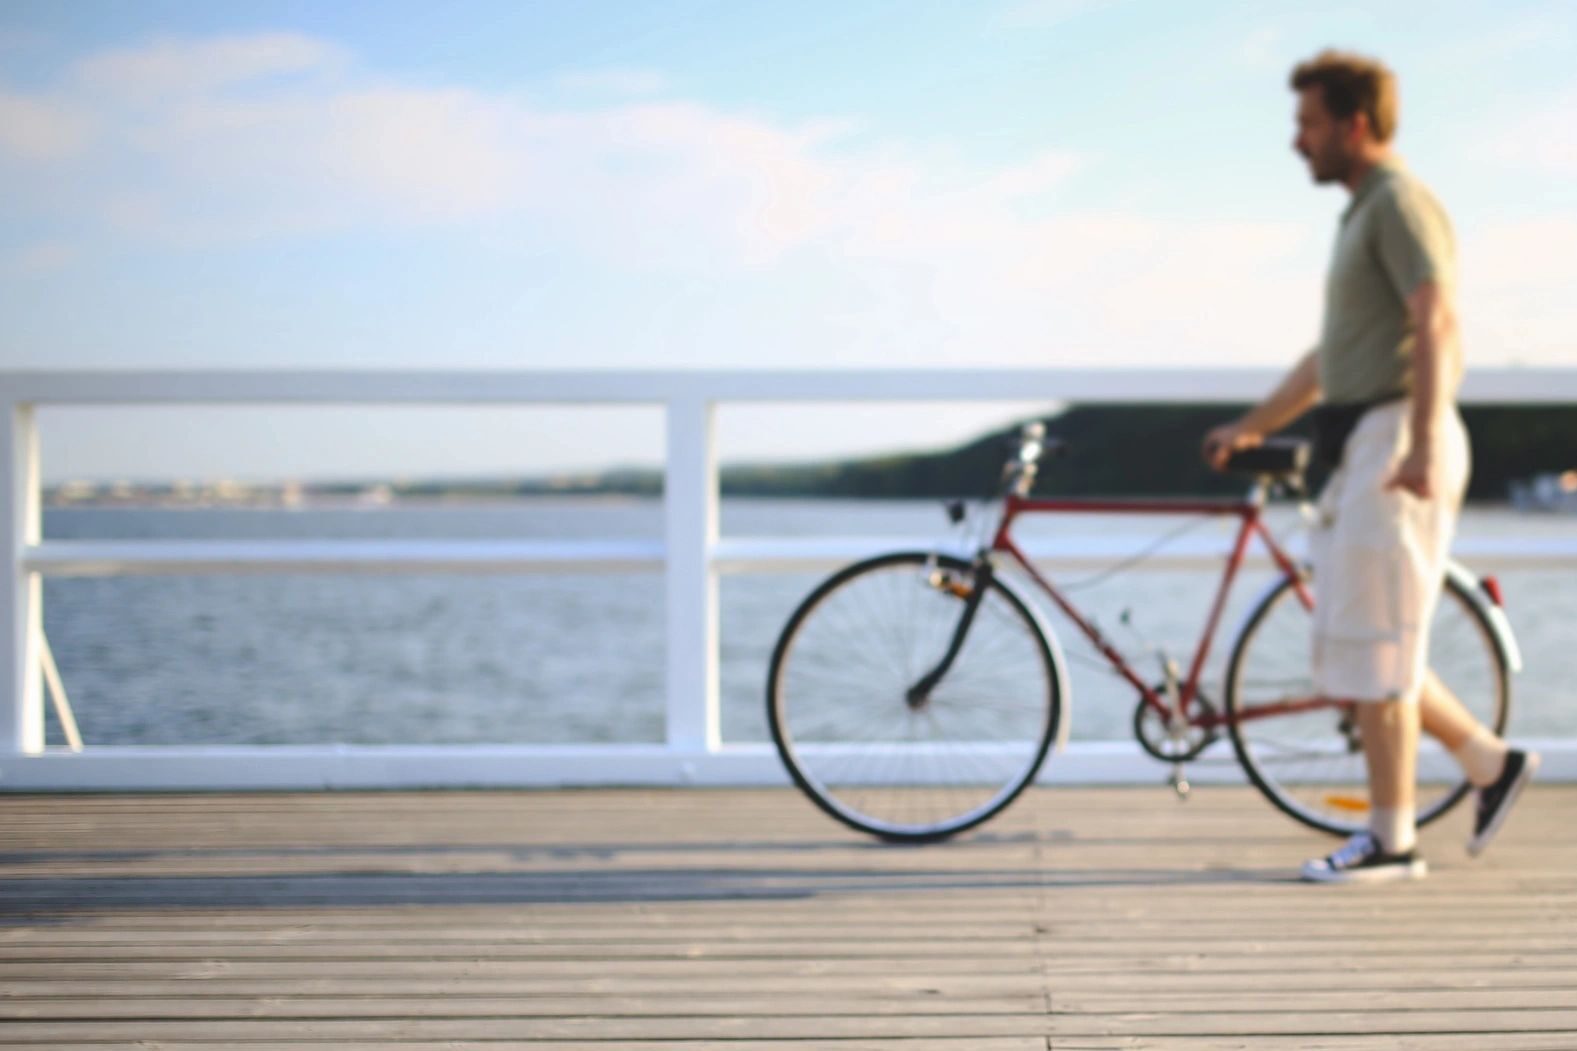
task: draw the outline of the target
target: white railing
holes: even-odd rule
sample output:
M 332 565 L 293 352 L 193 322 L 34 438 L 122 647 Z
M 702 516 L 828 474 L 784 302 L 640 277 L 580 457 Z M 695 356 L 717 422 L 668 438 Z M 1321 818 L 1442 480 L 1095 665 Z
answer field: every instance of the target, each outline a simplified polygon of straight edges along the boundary
M 1279 375 L 1264 369 L 1041 369 L 988 371 L 334 372 L 15 372 L 0 374 L 0 406 L 10 425 L 0 429 L 0 490 L 7 504 L 0 525 L 7 556 L 0 565 L 0 675 L 0 790 L 95 788 L 283 788 L 444 785 L 773 783 L 784 777 L 768 746 L 723 744 L 719 730 L 717 573 L 837 563 L 874 550 L 875 540 L 720 540 L 713 416 L 719 404 L 858 401 L 1241 402 L 1258 398 Z M 522 572 L 655 569 L 664 573 L 667 623 L 666 734 L 662 744 L 443 746 L 91 746 L 78 750 L 45 746 L 45 704 L 52 697 L 66 708 L 42 626 L 43 575 L 270 572 Z M 665 526 L 662 541 L 557 540 L 536 542 L 308 540 L 286 541 L 44 541 L 36 411 L 38 405 L 385 405 L 616 404 L 660 406 L 666 418 Z M 1471 375 L 1462 395 L 1467 402 L 1577 403 L 1577 368 L 1481 370 Z M 1075 743 L 1046 770 L 1052 781 L 1147 780 L 1158 775 L 1126 742 Z M 1470 562 L 1577 566 L 1577 543 L 1503 546 L 1466 553 Z M 1546 742 L 1549 774 L 1577 778 L 1577 741 Z M 1204 565 L 1206 551 L 1182 555 Z

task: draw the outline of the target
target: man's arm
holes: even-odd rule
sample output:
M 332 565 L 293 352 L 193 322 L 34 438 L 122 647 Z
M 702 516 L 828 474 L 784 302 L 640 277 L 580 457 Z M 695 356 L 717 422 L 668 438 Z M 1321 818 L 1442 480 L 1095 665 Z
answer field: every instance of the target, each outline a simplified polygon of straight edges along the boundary
M 1425 281 L 1406 299 L 1414 336 L 1412 355 L 1413 381 L 1411 403 L 1409 451 L 1386 486 L 1390 489 L 1402 489 L 1422 499 L 1437 495 L 1434 477 L 1434 457 L 1435 435 L 1453 403 L 1463 370 L 1454 309 L 1449 292 L 1433 281 Z
M 1261 444 L 1266 436 L 1292 423 L 1318 400 L 1320 392 L 1316 351 L 1310 350 L 1289 372 L 1271 393 L 1240 419 L 1214 428 L 1205 437 L 1203 450 L 1206 461 L 1217 470 L 1222 470 L 1233 452 Z

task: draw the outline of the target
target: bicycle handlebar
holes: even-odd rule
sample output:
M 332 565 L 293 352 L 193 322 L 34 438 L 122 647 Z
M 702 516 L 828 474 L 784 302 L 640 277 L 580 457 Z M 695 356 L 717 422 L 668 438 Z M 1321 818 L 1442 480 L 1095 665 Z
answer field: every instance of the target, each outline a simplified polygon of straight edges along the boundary
M 1285 437 L 1269 439 L 1259 446 L 1235 452 L 1224 468 L 1228 472 L 1254 476 L 1257 487 L 1279 486 L 1294 494 L 1305 493 L 1305 477 L 1310 461 L 1310 443 L 1303 439 Z M 1039 420 L 1023 424 L 1002 470 L 1002 493 L 1027 497 L 1036 479 L 1041 458 L 1060 453 L 1066 446 L 1060 439 L 1047 439 L 1045 424 Z

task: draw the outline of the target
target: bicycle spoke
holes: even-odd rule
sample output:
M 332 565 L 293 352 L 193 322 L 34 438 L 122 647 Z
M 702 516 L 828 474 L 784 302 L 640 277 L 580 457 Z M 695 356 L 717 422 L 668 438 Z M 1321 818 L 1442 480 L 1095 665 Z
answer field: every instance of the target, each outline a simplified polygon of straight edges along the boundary
M 1031 777 L 1057 726 L 1056 674 L 1034 618 L 998 583 L 983 593 L 960 648 L 931 692 L 910 703 L 908 691 L 944 659 L 967 605 L 955 594 L 930 584 L 923 555 L 874 560 L 834 578 L 811 596 L 794 616 L 775 661 L 769 689 L 769 717 L 781 751 L 804 788 L 836 817 L 880 834 L 927 838 L 972 824 L 1005 805 Z M 954 581 L 967 578 L 968 568 L 952 560 L 938 567 Z

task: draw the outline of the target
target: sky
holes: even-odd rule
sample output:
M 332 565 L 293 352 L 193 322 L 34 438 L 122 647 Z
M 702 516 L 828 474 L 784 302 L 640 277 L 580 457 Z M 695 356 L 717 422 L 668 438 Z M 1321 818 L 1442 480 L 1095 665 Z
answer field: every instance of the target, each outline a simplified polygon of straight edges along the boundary
M 1577 6 L 1567 1 L 1328 3 L 1136 0 L 814 0 L 799 4 L 746 0 L 473 0 L 361 3 L 5 0 L 0 22 L 0 368 L 868 368 L 1290 363 L 1315 338 L 1322 275 L 1343 191 L 1313 187 L 1293 151 L 1289 67 L 1330 44 L 1382 56 L 1402 80 L 1401 153 L 1449 207 L 1462 249 L 1461 311 L 1470 364 L 1577 364 Z M 662 420 L 653 410 L 551 410 L 45 410 L 45 477 L 478 475 L 659 461 Z M 724 411 L 719 430 L 724 460 L 794 459 L 959 440 L 1035 406 Z

